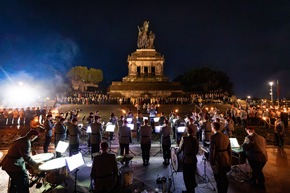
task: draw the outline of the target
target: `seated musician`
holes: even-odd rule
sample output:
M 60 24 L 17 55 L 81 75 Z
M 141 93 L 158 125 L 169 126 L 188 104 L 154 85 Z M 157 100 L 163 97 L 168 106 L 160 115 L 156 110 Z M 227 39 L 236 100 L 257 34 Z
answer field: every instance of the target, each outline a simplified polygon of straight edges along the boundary
M 101 193 L 109 192 L 113 191 L 117 184 L 118 173 L 117 162 L 114 154 L 112 154 L 108 153 L 108 143 L 106 142 L 102 142 L 100 146 L 101 146 L 102 153 L 94 157 L 91 172 L 91 178 L 94 184 L 93 185 L 93 189 L 95 193 Z
M 32 166 L 34 170 L 38 170 L 38 166 L 40 165 L 33 161 L 30 155 L 31 147 L 31 141 L 35 140 L 39 134 L 40 133 L 36 130 L 30 130 L 25 136 L 20 138 L 13 142 L 10 146 L 7 154 L 3 160 L 2 161 L 1 166 L 2 164 L 2 169 L 6 171 L 11 179 L 11 184 L 9 188 L 9 192 L 13 193 L 17 192 L 20 193 L 29 193 L 29 178 L 27 172 L 26 165 L 25 167 L 25 162 Z

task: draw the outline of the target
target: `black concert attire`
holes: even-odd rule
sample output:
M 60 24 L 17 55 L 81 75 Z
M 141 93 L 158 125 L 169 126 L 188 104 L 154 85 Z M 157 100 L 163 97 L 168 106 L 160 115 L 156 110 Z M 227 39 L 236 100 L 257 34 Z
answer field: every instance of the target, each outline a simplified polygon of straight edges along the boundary
M 186 192 L 193 193 L 195 192 L 195 188 L 197 187 L 196 179 L 195 177 L 197 166 L 197 158 L 196 156 L 198 152 L 199 148 L 199 143 L 196 137 L 192 135 L 190 135 L 182 138 L 184 139 L 182 141 L 181 139 L 180 150 L 183 151 L 183 159 L 182 157 L 183 163 L 183 176 L 186 189 Z
M 254 133 L 245 137 L 245 140 L 242 146 L 245 151 L 246 151 L 246 155 L 250 166 L 251 166 L 252 172 L 251 182 L 254 184 L 258 183 L 258 186 L 264 189 L 265 187 L 265 178 L 262 170 L 266 163 L 268 159 L 266 148 L 266 142 L 265 138 L 259 135 L 254 132 Z
M 182 121 L 178 115 L 177 117 L 177 121 L 176 119 L 174 126 L 175 124 L 176 138 L 176 142 L 178 146 L 179 146 L 181 138 L 182 138 L 183 132 L 179 132 L 178 129 L 178 127 L 185 126 L 186 124 L 183 120 Z
M 171 130 L 170 126 L 166 125 L 162 127 L 160 132 L 161 136 L 163 155 L 164 162 L 163 163 L 164 165 L 168 165 L 169 163 L 170 157 L 171 159 L 171 154 L 170 150 L 171 144 L 170 134 Z
M 55 131 L 54 129 L 55 135 L 55 148 L 56 148 L 60 140 L 61 141 L 66 140 L 67 136 L 67 129 L 63 122 L 64 121 L 62 121 L 58 122 L 55 126 Z M 61 153 L 60 152 L 56 152 L 56 157 L 61 157 Z
M 145 165 L 145 166 L 149 164 L 150 155 L 151 143 L 151 139 L 152 127 L 146 124 L 140 127 L 140 141 L 142 153 L 143 165 Z
M 99 153 L 100 149 L 100 144 L 102 140 L 102 138 L 103 126 L 101 122 L 97 121 L 90 124 L 91 130 L 90 139 L 91 149 L 92 147 L 91 151 L 91 155 L 93 159 L 93 154 L 95 153 Z
M 31 108 L 27 108 L 25 111 L 25 126 L 30 126 L 30 122 L 33 118 L 33 112 L 29 109 Z
M 45 154 L 46 153 L 48 152 L 48 148 L 51 141 L 52 135 L 52 130 L 54 126 L 53 122 L 51 121 L 53 120 L 47 119 L 44 122 L 43 127 L 44 125 L 45 133 L 45 141 L 43 146 L 43 150 Z

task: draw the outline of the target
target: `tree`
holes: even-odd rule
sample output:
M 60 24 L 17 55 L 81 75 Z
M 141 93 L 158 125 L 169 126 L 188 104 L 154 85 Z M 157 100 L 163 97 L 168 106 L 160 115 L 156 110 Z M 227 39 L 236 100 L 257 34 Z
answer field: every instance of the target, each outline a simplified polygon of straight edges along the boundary
M 103 74 L 102 70 L 98 69 L 90 68 L 89 70 L 87 67 L 83 66 L 78 66 L 74 67 L 69 71 L 67 75 L 70 79 L 74 81 L 88 83 L 97 84 L 103 80 Z
M 196 68 L 184 73 L 184 74 L 178 76 L 174 81 L 179 81 L 182 85 L 183 86 L 185 91 L 192 92 L 197 92 L 206 93 L 210 92 L 223 93 L 227 92 L 230 96 L 232 93 L 233 84 L 230 81 L 229 77 L 223 72 L 221 71 L 216 71 L 211 69 L 207 67 L 202 67 L 200 68 Z

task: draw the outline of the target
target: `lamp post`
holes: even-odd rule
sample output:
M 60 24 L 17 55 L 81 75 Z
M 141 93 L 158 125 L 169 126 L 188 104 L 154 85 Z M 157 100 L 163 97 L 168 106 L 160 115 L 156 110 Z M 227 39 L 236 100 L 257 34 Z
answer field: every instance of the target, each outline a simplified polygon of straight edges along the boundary
M 273 105 L 273 82 L 269 82 L 270 88 L 270 92 L 271 102 Z

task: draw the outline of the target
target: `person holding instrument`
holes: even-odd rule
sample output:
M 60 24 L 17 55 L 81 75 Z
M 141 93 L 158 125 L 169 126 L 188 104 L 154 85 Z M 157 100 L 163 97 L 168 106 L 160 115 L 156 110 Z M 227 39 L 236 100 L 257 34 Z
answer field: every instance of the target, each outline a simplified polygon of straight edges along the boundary
M 250 166 L 251 166 L 252 172 L 251 183 L 255 186 L 257 182 L 258 183 L 258 187 L 262 189 L 265 189 L 265 178 L 263 173 L 262 170 L 266 163 L 268 159 L 266 148 L 266 142 L 265 138 L 261 136 L 256 133 L 253 127 L 248 127 L 245 129 L 248 135 L 249 136 L 246 136 L 243 144 L 242 145 L 243 149 L 246 151 L 246 155 Z
M 186 189 L 186 191 L 181 191 L 183 192 L 194 193 L 197 186 L 196 180 L 195 176 L 197 167 L 197 158 L 196 156 L 198 152 L 199 148 L 199 143 L 195 135 L 195 132 L 193 128 L 188 126 L 186 127 L 187 131 L 187 135 L 183 137 L 182 138 L 180 144 L 180 152 L 183 151 L 183 158 L 182 156 L 183 164 L 183 174 L 184 182 Z
M 31 147 L 31 142 L 35 140 L 39 135 L 39 132 L 36 130 L 30 130 L 25 136 L 20 138 L 13 142 L 10 146 L 7 154 L 3 160 L 2 161 L 0 165 L 2 165 L 2 169 L 5 170 L 11 179 L 11 183 L 9 188 L 9 192 L 12 193 L 29 193 L 29 178 L 25 164 L 26 163 L 30 165 L 34 170 L 38 170 L 38 167 L 40 163 L 38 164 L 34 161 L 33 160 L 30 155 Z
M 227 177 L 227 172 L 229 172 L 231 168 L 231 162 L 232 158 L 231 147 L 230 142 L 228 136 L 227 136 L 220 131 L 220 124 L 217 122 L 213 122 L 212 125 L 212 130 L 214 133 L 210 138 L 210 144 L 209 159 L 214 175 L 214 176 L 217 186 L 218 193 L 226 193 L 228 189 L 229 180 Z
M 164 125 L 162 127 L 160 133 L 161 131 L 161 139 L 162 143 L 163 157 L 164 160 L 163 164 L 165 165 L 169 165 L 169 161 L 171 156 L 170 152 L 171 142 L 170 136 L 171 128 L 168 124 L 169 123 L 167 119 L 164 121 Z

